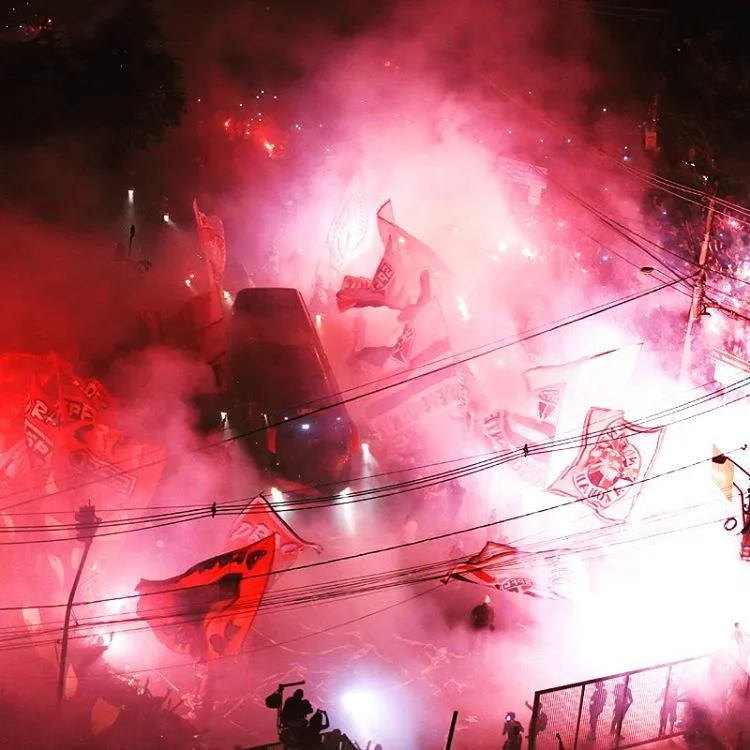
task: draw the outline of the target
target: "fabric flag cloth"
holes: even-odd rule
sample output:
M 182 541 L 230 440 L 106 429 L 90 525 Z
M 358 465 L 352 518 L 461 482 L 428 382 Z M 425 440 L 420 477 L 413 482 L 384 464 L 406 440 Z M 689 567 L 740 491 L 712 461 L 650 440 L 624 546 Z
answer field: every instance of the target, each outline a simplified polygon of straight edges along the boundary
M 516 462 L 514 468 L 525 478 L 535 484 L 543 485 L 554 479 L 548 472 L 550 461 L 546 444 L 555 440 L 561 428 L 566 396 L 574 392 L 581 394 L 596 390 L 614 392 L 625 384 L 633 373 L 642 345 L 637 344 L 603 352 L 563 364 L 530 368 L 523 373 L 526 396 L 515 408 L 494 411 L 485 418 L 484 432 L 498 450 L 529 448 L 529 456 Z M 576 427 L 581 423 L 573 416 Z
M 593 407 L 586 416 L 578 457 L 546 490 L 551 493 L 580 500 L 591 508 L 600 520 L 610 523 L 621 523 L 628 520 L 640 493 L 642 483 L 649 475 L 660 449 L 665 428 L 645 428 L 625 420 L 623 411 Z
M 158 581 L 141 580 L 135 591 L 140 595 L 137 606 L 137 615 L 149 624 L 156 636 L 164 646 L 195 661 L 212 660 L 233 655 L 239 651 L 251 629 L 262 600 L 273 564 L 276 541 L 272 534 L 255 543 L 201 562 L 181 575 L 170 579 Z
M 345 198 L 336 215 L 328 234 L 327 245 L 331 270 L 336 273 L 340 273 L 357 255 L 367 234 L 368 222 L 366 198 L 362 176 L 358 170 L 353 176 L 347 188 Z
M 207 266 L 208 277 L 210 286 L 218 293 L 219 298 L 223 298 L 224 282 L 227 256 L 224 224 L 218 216 L 209 216 L 200 211 L 197 200 L 193 200 L 193 208 L 200 244 Z
M 439 302 L 433 298 L 426 302 L 405 326 L 401 335 L 391 350 L 385 364 L 395 373 L 403 372 L 405 376 L 411 370 L 439 361 L 435 370 L 417 374 L 402 385 L 390 389 L 368 400 L 365 405 L 365 414 L 374 433 L 382 440 L 387 440 L 418 426 L 429 418 L 452 410 L 458 416 L 463 416 L 462 408 L 466 401 L 464 387 L 457 368 L 452 366 L 453 352 Z
M 729 459 L 714 444 L 712 453 L 711 470 L 711 478 L 713 482 L 724 495 L 727 500 L 731 502 L 733 500 L 734 488 L 734 476 L 735 468 L 733 462 Z
M 385 306 L 401 311 L 419 300 L 422 288 L 422 274 L 426 271 L 430 274 L 447 274 L 447 269 L 438 256 L 431 249 L 396 225 L 393 218 L 392 204 L 389 200 L 377 212 L 377 226 L 384 248 L 384 254 L 372 278 L 345 276 L 340 290 L 336 296 L 338 308 L 342 312 L 352 308 L 372 306 Z
M 62 449 L 55 452 L 52 475 L 56 487 L 63 491 L 69 488 L 78 488 L 89 501 L 107 513 L 107 517 L 112 519 L 132 517 L 131 508 L 143 508 L 147 506 L 161 479 L 166 459 L 166 451 L 162 446 L 141 444 L 115 428 L 105 424 L 78 422 L 60 430 L 59 444 Z
M 286 570 L 294 565 L 300 553 L 307 549 L 311 549 L 318 553 L 322 553 L 322 546 L 306 541 L 295 532 L 281 517 L 261 493 L 251 501 L 233 525 L 229 535 L 229 542 L 232 546 L 252 544 L 272 535 L 275 540 L 275 571 Z
M 509 593 L 517 593 L 540 599 L 561 599 L 568 598 L 567 594 L 571 589 L 571 576 L 560 563 L 549 563 L 563 556 L 550 553 L 525 553 L 512 546 L 495 542 L 488 542 L 481 551 L 464 562 L 458 564 L 441 580 L 444 584 L 453 579 L 489 587 Z

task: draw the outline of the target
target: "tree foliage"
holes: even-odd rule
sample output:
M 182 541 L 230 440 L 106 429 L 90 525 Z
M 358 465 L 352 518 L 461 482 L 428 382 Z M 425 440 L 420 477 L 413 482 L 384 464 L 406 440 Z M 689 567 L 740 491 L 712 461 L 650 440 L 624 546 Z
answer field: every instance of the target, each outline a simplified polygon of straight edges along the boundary
M 104 156 L 122 159 L 131 149 L 147 147 L 160 140 L 166 131 L 180 123 L 185 102 L 180 63 L 167 49 L 159 25 L 159 18 L 151 0 L 123 0 L 113 13 L 86 33 L 71 36 L 51 28 L 29 41 L 0 43 L 0 85 L 3 95 L 5 117 L 0 120 L 0 139 L 5 148 L 39 144 L 62 135 L 79 134 L 100 145 Z

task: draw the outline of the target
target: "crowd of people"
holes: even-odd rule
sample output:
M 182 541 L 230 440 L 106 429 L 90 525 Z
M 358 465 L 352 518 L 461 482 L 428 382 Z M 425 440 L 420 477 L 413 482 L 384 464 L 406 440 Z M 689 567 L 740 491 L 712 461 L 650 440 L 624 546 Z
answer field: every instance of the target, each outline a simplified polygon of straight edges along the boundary
M 361 750 L 361 748 L 339 729 L 330 729 L 330 722 L 327 712 L 320 708 L 314 709 L 311 703 L 305 696 L 303 689 L 298 688 L 283 702 L 283 691 L 286 686 L 280 686 L 278 690 L 266 699 L 266 706 L 277 711 L 277 727 L 280 741 L 285 750 Z M 374 750 L 382 750 L 381 745 L 376 745 Z

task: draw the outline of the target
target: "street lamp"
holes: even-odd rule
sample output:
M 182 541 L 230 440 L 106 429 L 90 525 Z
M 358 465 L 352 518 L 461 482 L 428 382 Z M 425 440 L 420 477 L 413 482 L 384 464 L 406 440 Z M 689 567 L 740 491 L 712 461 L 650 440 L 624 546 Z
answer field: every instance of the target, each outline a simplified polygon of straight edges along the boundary
M 741 500 L 742 516 L 741 546 L 740 555 L 741 559 L 747 560 L 750 559 L 750 492 L 745 492 L 734 482 L 733 471 L 731 479 L 733 487 L 737 490 Z M 724 454 L 719 454 L 712 457 L 712 463 L 722 466 L 729 463 L 743 474 L 750 480 L 750 473 L 735 461 Z M 725 528 L 732 530 L 735 526 L 729 526 L 729 518 L 725 524 Z M 747 446 L 743 446 L 743 451 L 746 447 Z
M 57 705 L 58 717 L 61 712 L 65 689 L 65 682 L 70 629 L 70 623 L 75 597 L 90 549 L 98 528 L 102 520 L 97 516 L 93 505 L 90 503 L 80 508 L 75 514 L 76 526 L 76 538 L 83 543 L 83 552 L 71 588 L 66 608 L 62 634 L 57 693 Z

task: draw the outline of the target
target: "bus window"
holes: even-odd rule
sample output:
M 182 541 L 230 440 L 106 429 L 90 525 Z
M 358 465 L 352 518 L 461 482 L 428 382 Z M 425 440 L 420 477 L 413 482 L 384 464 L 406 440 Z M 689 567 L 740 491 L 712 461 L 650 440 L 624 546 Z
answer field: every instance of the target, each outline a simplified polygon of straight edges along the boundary
M 270 465 L 286 476 L 307 483 L 345 481 L 351 464 L 352 448 L 357 443 L 357 433 L 346 409 L 340 402 L 340 392 L 321 341 L 305 303 L 297 289 L 265 289 L 240 290 L 234 304 L 230 329 L 230 427 L 246 437 L 245 442 L 253 455 L 262 465 Z

